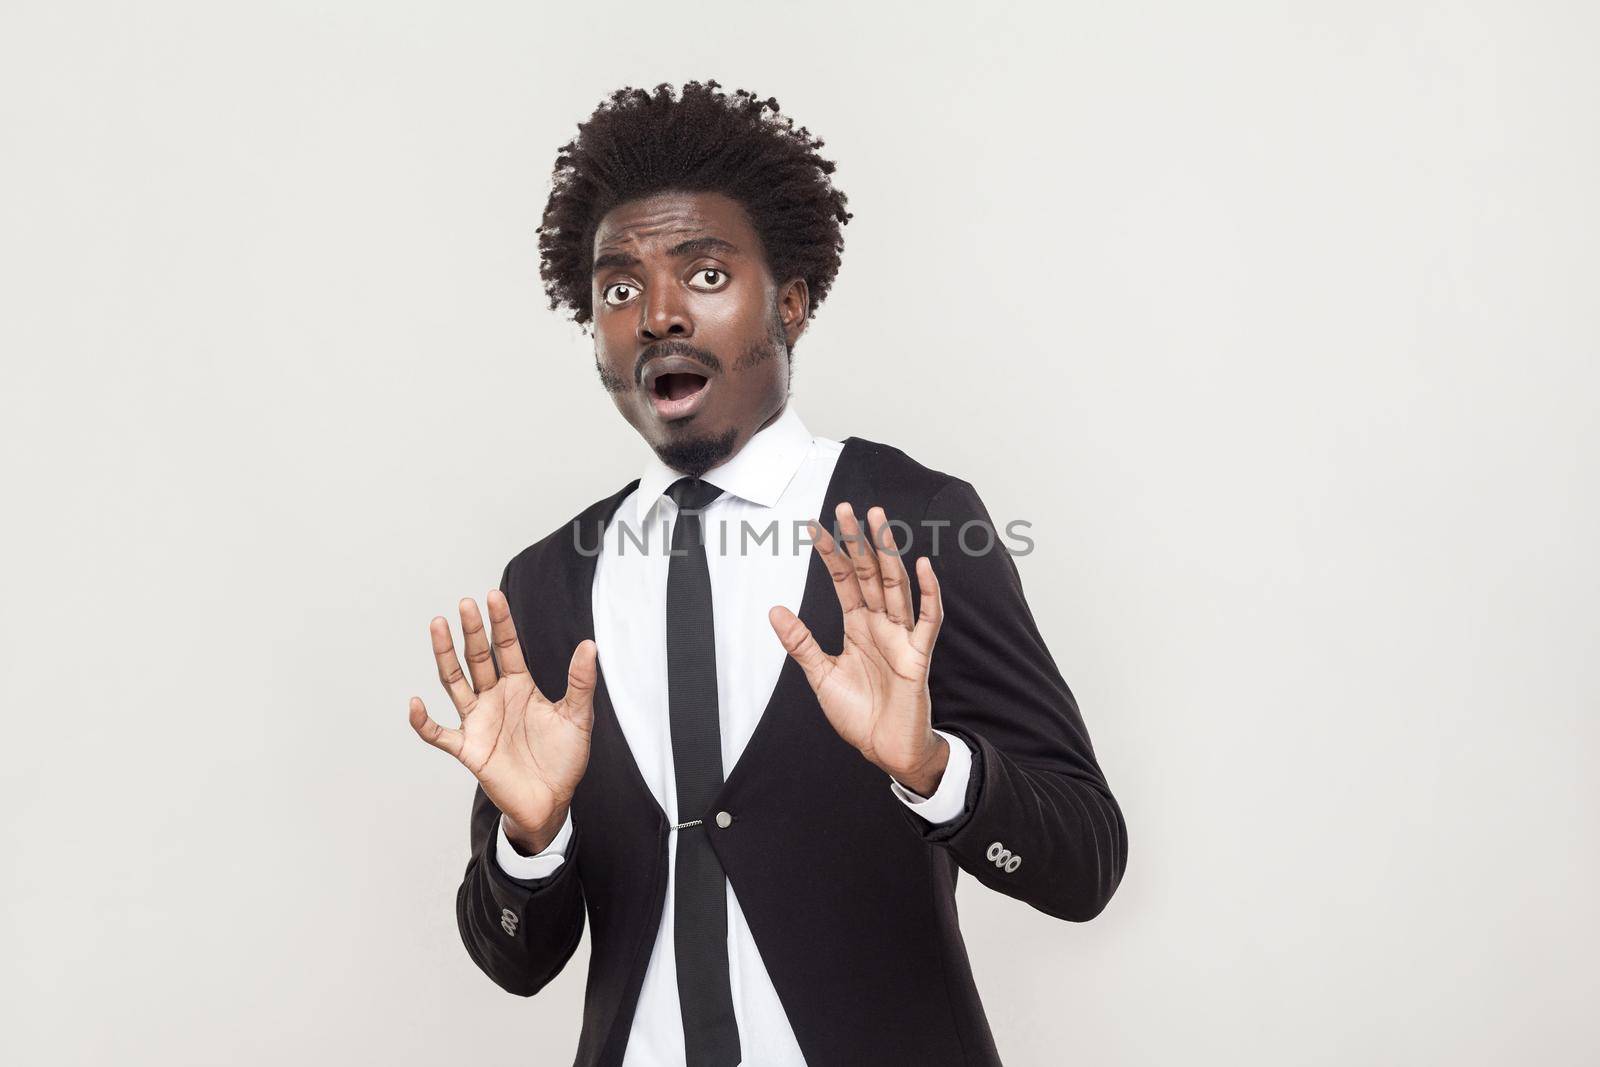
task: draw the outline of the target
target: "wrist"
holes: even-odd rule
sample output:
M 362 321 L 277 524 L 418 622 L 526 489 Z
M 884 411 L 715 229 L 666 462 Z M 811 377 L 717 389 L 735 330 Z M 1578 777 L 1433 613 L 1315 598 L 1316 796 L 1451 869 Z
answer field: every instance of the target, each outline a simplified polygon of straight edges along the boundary
M 519 854 L 530 856 L 543 852 L 557 836 L 567 817 L 567 806 L 562 806 L 548 819 L 532 828 L 524 827 L 508 814 L 502 814 L 504 832 L 507 839 Z
M 934 733 L 926 756 L 905 772 L 890 771 L 891 775 L 904 787 L 923 797 L 933 796 L 948 765 L 950 752 L 949 744 L 944 737 Z

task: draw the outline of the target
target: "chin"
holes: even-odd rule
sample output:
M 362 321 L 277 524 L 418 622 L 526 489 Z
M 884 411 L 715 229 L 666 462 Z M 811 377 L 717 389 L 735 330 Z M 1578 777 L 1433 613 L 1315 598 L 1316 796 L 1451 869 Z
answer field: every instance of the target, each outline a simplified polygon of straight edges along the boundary
M 685 431 L 652 446 L 660 459 L 669 466 L 691 476 L 698 476 L 718 465 L 733 455 L 738 436 L 738 427 L 731 427 L 719 432 L 686 426 Z M 696 420 L 682 420 L 686 424 Z

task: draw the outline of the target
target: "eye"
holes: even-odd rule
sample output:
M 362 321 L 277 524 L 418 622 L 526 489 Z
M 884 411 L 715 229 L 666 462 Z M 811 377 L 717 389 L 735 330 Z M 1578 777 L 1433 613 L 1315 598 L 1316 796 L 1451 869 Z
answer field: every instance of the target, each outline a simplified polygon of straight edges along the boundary
M 718 268 L 701 268 L 694 273 L 693 278 L 702 283 L 696 287 L 714 291 L 726 286 L 728 278 L 727 273 Z
M 618 306 L 630 300 L 637 293 L 637 287 L 629 282 L 617 282 L 608 286 L 603 290 L 602 297 L 607 306 Z

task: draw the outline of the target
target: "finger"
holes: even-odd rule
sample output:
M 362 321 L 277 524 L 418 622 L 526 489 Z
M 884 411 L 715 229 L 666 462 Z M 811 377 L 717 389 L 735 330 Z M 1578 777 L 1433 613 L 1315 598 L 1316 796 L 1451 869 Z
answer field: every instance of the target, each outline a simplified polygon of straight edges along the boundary
M 836 510 L 848 558 L 854 570 L 863 600 L 870 611 L 877 613 L 884 613 L 884 600 L 876 555 L 864 534 L 849 502 L 841 502 Z
M 830 532 L 813 520 L 808 520 L 812 538 L 832 578 L 836 595 L 847 620 L 853 612 L 865 607 L 855 570 L 845 555 L 838 547 Z
M 577 647 L 569 664 L 566 694 L 562 701 L 568 715 L 575 723 L 586 728 L 591 728 L 593 719 L 593 699 L 597 681 L 597 645 L 592 639 L 583 639 Z
M 908 576 L 885 511 L 882 507 L 875 506 L 869 509 L 867 518 L 872 536 L 871 543 L 878 565 L 886 613 L 893 621 L 909 630 L 913 628 L 914 622 Z
M 458 730 L 445 728 L 433 721 L 426 711 L 423 701 L 417 697 L 412 697 L 409 706 L 409 722 L 416 733 L 426 742 L 459 758 L 463 743 L 463 734 Z
M 917 650 L 930 657 L 940 629 L 944 615 L 941 589 L 930 558 L 924 555 L 916 560 L 918 587 L 920 594 L 920 614 L 911 636 L 911 643 Z
M 501 675 L 522 674 L 528 673 L 508 600 L 503 592 L 497 589 L 490 591 L 486 598 L 490 619 L 493 643 Z
M 786 651 L 798 663 L 814 691 L 818 690 L 832 669 L 833 659 L 819 647 L 808 627 L 789 609 L 780 605 L 769 609 L 769 621 Z
M 493 686 L 497 679 L 489 638 L 475 600 L 463 597 L 459 604 L 467 665 L 473 690 L 480 693 Z
M 456 655 L 448 621 L 437 615 L 430 623 L 430 634 L 440 680 L 458 713 L 463 719 L 476 706 L 477 694 L 468 683 Z

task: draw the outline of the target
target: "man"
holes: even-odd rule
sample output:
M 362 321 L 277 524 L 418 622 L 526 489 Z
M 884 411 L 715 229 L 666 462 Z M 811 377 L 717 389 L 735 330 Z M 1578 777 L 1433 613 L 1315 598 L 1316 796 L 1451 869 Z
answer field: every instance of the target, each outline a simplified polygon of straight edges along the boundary
M 472 599 L 459 606 L 468 666 L 462 671 L 445 618 L 429 624 L 439 673 L 462 724 L 446 730 L 413 697 L 409 720 L 422 739 L 452 754 L 477 777 L 469 863 L 457 899 L 458 925 L 471 959 L 506 991 L 533 996 L 564 967 L 588 922 L 592 946 L 577 1065 L 927 1065 L 999 1063 L 956 921 L 956 870 L 1055 917 L 1084 922 L 1102 911 L 1123 875 L 1127 834 L 1072 696 L 1036 628 L 1015 568 L 973 486 L 872 440 L 815 438 L 788 401 L 793 348 L 836 276 L 848 214 L 815 138 L 750 93 L 695 83 L 614 93 L 561 151 L 540 237 L 546 291 L 593 330 L 598 376 L 653 454 L 642 475 L 513 558 L 488 600 L 489 633 Z

